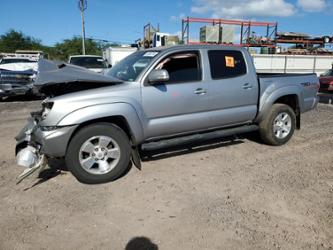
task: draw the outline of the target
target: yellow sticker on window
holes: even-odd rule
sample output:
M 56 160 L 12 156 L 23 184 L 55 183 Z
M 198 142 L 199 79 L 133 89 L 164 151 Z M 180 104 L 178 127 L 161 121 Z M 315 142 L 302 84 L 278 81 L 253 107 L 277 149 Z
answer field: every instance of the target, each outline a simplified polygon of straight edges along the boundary
M 225 56 L 226 67 L 229 67 L 234 68 L 235 66 L 235 61 L 234 57 L 229 56 Z

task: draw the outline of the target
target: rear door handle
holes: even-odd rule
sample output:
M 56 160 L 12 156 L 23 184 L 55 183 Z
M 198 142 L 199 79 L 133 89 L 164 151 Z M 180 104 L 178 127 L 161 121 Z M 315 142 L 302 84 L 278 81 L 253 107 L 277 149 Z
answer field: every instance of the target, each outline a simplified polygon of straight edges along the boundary
M 246 83 L 243 85 L 243 89 L 252 89 L 253 88 L 252 84 L 248 83 Z
M 202 88 L 199 88 L 195 90 L 194 93 L 198 95 L 202 95 L 206 94 L 206 90 Z

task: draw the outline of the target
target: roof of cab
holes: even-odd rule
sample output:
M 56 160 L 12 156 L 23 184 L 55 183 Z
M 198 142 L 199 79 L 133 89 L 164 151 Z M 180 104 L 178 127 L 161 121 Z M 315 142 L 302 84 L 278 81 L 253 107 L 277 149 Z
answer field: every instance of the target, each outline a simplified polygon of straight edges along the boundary
M 182 45 L 168 46 L 158 47 L 146 49 L 148 51 L 180 51 L 185 49 L 188 50 L 195 50 L 206 49 L 213 50 L 231 50 L 242 51 L 246 50 L 245 48 L 231 45 L 219 45 L 211 44 L 213 45 L 206 44 L 200 45 L 202 44 L 198 45 Z
M 74 56 L 70 56 L 70 58 L 81 57 L 96 57 L 100 58 L 103 56 L 95 55 L 72 55 Z

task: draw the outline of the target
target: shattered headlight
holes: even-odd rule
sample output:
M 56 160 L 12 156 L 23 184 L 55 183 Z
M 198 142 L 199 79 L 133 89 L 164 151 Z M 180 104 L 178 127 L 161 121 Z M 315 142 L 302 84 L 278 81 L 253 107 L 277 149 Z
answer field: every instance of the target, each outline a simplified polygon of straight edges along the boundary
M 62 127 L 54 126 L 43 126 L 39 128 L 44 132 L 50 132 L 58 129 Z
M 52 108 L 54 104 L 55 103 L 51 102 L 44 101 L 42 104 L 42 121 L 44 118 L 45 120 L 47 116 L 52 109 Z

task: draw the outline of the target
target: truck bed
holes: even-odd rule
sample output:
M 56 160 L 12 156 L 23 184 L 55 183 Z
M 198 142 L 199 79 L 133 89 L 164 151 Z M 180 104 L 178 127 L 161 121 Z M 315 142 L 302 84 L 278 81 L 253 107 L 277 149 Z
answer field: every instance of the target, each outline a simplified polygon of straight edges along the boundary
M 285 74 L 277 73 L 257 73 L 260 89 L 260 101 L 259 106 L 262 107 L 265 102 L 269 101 L 270 98 L 272 98 L 271 94 L 283 93 L 283 95 L 297 95 L 299 108 L 302 113 L 311 110 L 316 105 L 317 101 L 317 94 L 319 87 L 319 81 L 316 74 L 313 73 L 309 74 L 301 74 L 289 73 Z

